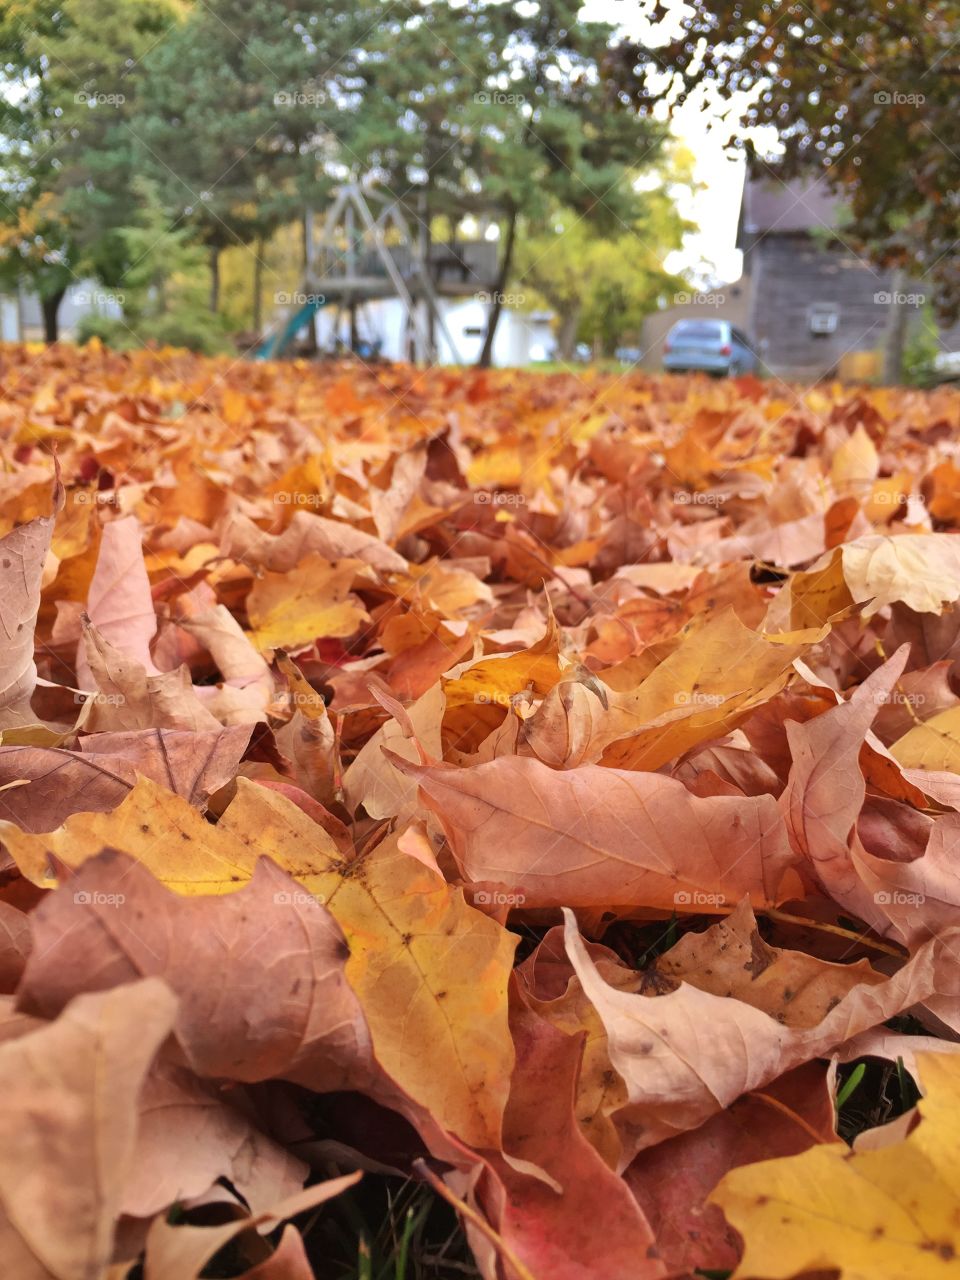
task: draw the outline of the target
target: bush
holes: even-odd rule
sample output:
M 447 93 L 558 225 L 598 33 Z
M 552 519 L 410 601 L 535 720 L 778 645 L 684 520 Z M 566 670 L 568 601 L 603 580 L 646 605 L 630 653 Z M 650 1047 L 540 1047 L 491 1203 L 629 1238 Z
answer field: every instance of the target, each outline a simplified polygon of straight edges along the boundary
M 167 346 L 181 347 L 197 353 L 208 355 L 220 354 L 232 350 L 231 343 L 220 319 L 208 312 L 175 310 L 146 320 L 140 327 L 143 331 L 141 336 L 144 340 Z
M 937 381 L 936 358 L 941 348 L 931 303 L 926 303 L 915 323 L 911 326 L 904 349 L 903 368 L 903 381 L 905 385 L 919 387 L 929 387 Z
M 95 336 L 106 346 L 120 351 L 151 345 L 179 347 L 204 355 L 221 354 L 233 350 L 228 336 L 218 318 L 202 311 L 177 310 L 159 315 L 138 317 L 127 322 L 93 313 L 83 316 L 77 326 L 76 341 L 83 345 Z
M 93 338 L 97 338 L 106 346 L 116 349 L 127 349 L 138 344 L 127 326 L 121 320 L 104 315 L 98 312 L 90 312 L 80 317 L 76 329 L 76 342 L 82 346 Z

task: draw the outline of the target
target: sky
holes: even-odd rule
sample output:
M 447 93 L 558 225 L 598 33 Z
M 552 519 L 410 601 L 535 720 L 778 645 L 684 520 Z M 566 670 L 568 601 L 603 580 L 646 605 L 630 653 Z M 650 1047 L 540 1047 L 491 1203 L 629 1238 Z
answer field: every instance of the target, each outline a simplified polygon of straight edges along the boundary
M 724 149 L 723 143 L 729 133 L 729 127 L 721 125 L 718 108 L 702 97 L 692 98 L 674 115 L 673 133 L 695 157 L 694 179 L 701 189 L 680 191 L 677 202 L 681 213 L 700 228 L 686 238 L 683 249 L 667 258 L 666 264 L 669 270 L 690 275 L 701 285 L 733 281 L 742 274 L 742 254 L 734 247 L 744 176 L 744 161 Z M 649 0 L 586 0 L 579 14 L 583 20 L 598 20 L 615 24 L 623 35 L 653 47 L 680 31 L 680 18 L 685 7 L 683 0 L 671 4 L 671 17 L 657 28 L 648 18 Z

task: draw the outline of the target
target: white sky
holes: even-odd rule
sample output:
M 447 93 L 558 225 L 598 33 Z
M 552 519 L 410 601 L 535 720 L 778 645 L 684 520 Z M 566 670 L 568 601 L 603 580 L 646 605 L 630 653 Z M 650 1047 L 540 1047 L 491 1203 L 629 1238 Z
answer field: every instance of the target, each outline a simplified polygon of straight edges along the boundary
M 682 214 L 697 225 L 700 230 L 687 236 L 683 250 L 668 257 L 667 265 L 670 270 L 691 273 L 698 283 L 708 285 L 717 281 L 731 281 L 739 278 L 742 270 L 742 255 L 734 248 L 744 175 L 744 162 L 725 151 L 722 144 L 729 131 L 728 127 L 720 125 L 718 111 L 701 97 L 697 100 L 690 99 L 675 115 L 673 133 L 695 156 L 694 181 L 702 185 L 700 190 L 681 192 L 677 202 Z M 600 20 L 615 24 L 624 35 L 653 46 L 678 30 L 684 0 L 676 0 L 673 19 L 657 29 L 648 19 L 648 0 L 585 0 L 579 15 L 585 20 Z

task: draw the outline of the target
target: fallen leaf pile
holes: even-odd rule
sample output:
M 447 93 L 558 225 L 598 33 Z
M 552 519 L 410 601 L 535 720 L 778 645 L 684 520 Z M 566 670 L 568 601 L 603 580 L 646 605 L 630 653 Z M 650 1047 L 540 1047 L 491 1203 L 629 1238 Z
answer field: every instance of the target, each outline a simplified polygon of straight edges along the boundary
M 960 394 L 673 378 L 232 362 L 170 351 L 113 353 L 89 347 L 0 350 L 0 977 L 0 1257 L 13 1280 L 190 1280 L 203 1274 L 282 1280 L 341 1274 L 318 1266 L 309 1231 L 359 1179 L 409 1174 L 455 1205 L 483 1280 L 650 1280 L 694 1275 L 944 1277 L 960 1262 L 960 575 Z M 927 1093 L 916 1109 L 860 1134 L 853 1152 L 837 1134 L 837 1070 L 866 1059 L 898 1063 Z

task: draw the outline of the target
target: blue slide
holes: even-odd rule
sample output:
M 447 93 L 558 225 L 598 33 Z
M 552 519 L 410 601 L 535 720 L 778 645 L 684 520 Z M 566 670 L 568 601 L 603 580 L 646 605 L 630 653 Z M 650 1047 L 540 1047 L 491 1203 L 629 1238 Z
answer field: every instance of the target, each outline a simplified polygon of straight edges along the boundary
M 290 316 L 286 323 L 262 341 L 252 354 L 255 359 L 271 359 L 281 357 L 297 334 L 320 308 L 326 305 L 326 300 L 316 297 Z

